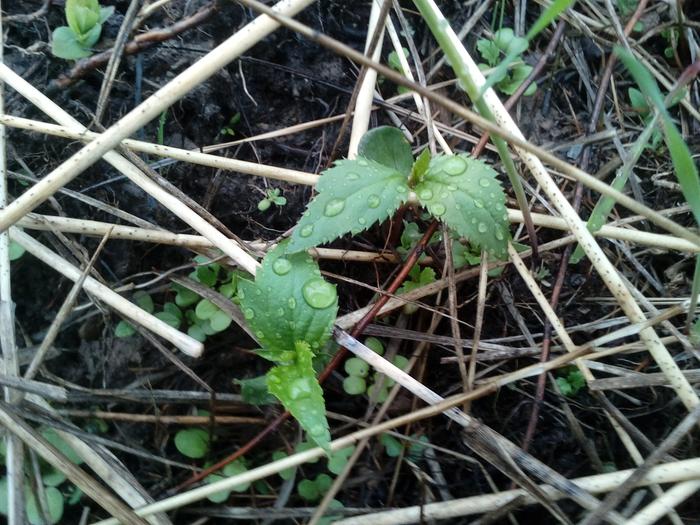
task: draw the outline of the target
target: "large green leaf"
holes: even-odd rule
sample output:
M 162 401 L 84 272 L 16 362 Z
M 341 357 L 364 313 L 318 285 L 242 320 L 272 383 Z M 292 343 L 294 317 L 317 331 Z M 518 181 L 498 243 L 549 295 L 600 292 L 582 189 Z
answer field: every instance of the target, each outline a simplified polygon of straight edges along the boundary
M 267 380 L 269 391 L 282 402 L 287 409 L 299 422 L 314 442 L 323 448 L 327 448 L 330 441 L 330 434 L 327 420 L 325 414 L 325 405 L 322 390 L 316 378 L 312 363 L 313 353 L 308 343 L 298 341 L 295 345 L 295 357 L 292 363 L 273 367 L 267 374 Z
M 492 256 L 504 260 L 507 255 L 507 244 L 510 238 L 509 227 L 505 205 L 505 195 L 494 170 L 484 163 L 474 159 L 465 154 L 460 155 L 437 156 L 432 159 L 429 167 L 415 189 L 419 200 L 433 216 L 443 221 L 460 236 L 466 237 L 473 246 L 487 251 Z
M 413 157 L 410 145 L 400 130 L 394 127 L 388 126 L 381 126 L 370 130 L 364 134 L 358 146 L 358 156 L 377 162 L 385 166 L 393 169 L 406 176 L 410 174 L 413 164 Z
M 296 341 L 307 341 L 315 351 L 328 340 L 333 323 L 336 317 L 338 302 L 335 286 L 322 279 L 317 263 L 306 253 L 284 254 L 287 247 L 285 242 L 277 246 L 267 254 L 256 274 L 255 283 L 240 278 L 238 286 L 238 295 L 243 313 L 248 323 L 266 352 L 263 356 L 274 361 L 289 361 Z
M 318 245 L 327 243 L 347 233 L 356 234 L 391 216 L 408 197 L 407 175 L 375 161 L 359 157 L 357 160 L 345 160 L 337 162 L 334 167 L 327 170 L 322 174 L 316 187 L 318 194 L 309 204 L 301 219 L 295 228 L 288 248 L 288 252 L 298 252 Z

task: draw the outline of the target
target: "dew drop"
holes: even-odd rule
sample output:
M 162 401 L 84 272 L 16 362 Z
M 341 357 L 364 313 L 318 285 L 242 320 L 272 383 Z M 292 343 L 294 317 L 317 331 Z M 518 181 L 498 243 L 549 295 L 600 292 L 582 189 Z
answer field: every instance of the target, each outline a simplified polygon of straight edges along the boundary
M 321 278 L 315 278 L 309 280 L 303 285 L 302 294 L 307 304 L 313 308 L 322 309 L 329 307 L 337 299 L 337 293 L 335 287 Z
M 369 165 L 367 161 L 364 159 L 359 159 L 358 162 L 359 165 L 363 167 L 367 167 Z
M 328 217 L 333 217 L 339 215 L 343 210 L 345 206 L 345 199 L 331 199 L 326 205 L 324 209 L 324 215 Z
M 474 203 L 477 208 L 482 208 L 484 207 L 484 203 L 480 199 L 476 199 L 475 198 Z
M 310 397 L 312 390 L 312 386 L 311 381 L 307 378 L 297 378 L 289 384 L 288 389 L 288 393 L 289 397 L 293 400 Z
M 497 240 L 501 241 L 504 240 L 504 235 L 501 230 L 500 228 L 497 228 L 495 232 L 495 236 Z
M 438 217 L 442 215 L 446 212 L 446 208 L 443 204 L 439 203 L 437 203 L 431 207 L 431 211 L 433 215 L 438 216 Z
M 362 225 L 365 225 L 366 223 L 366 219 L 363 217 L 361 217 L 358 219 L 358 223 Z
M 278 317 L 283 317 L 285 313 L 283 308 L 279 307 L 276 312 Z
M 288 307 L 291 309 L 295 309 L 296 307 L 296 300 L 292 297 L 290 297 L 287 301 Z
M 478 230 L 480 233 L 484 233 L 488 230 L 488 226 L 484 222 L 480 222 L 478 225 Z
M 300 234 L 301 237 L 308 237 L 313 233 L 313 229 L 314 229 L 313 225 L 306 225 L 301 229 Z
M 348 173 L 347 178 L 349 180 L 357 180 L 361 177 L 356 173 L 351 173 Z
M 255 332 L 256 337 L 261 340 L 264 339 L 264 332 L 260 330 L 259 330 Z
M 429 189 L 424 189 L 426 190 L 422 190 L 419 194 L 420 199 L 425 200 L 429 200 L 433 198 L 433 192 Z
M 484 177 L 482 177 L 479 181 L 479 185 L 482 187 L 486 188 L 490 186 L 490 181 L 488 178 Z
M 280 276 L 288 274 L 292 266 L 291 262 L 287 259 L 283 258 L 279 258 L 273 262 L 273 272 Z
M 407 192 L 407 188 L 405 186 L 401 185 L 399 185 L 398 187 L 397 185 L 396 191 L 399 193 L 405 193 Z
M 450 157 L 445 160 L 442 166 L 443 170 L 450 175 L 455 176 L 460 175 L 466 170 L 467 166 L 466 161 L 458 156 L 453 156 L 455 157 Z
M 457 186 L 453 185 L 448 185 L 447 187 L 448 191 L 449 191 L 453 192 L 458 190 Z
M 244 291 L 239 289 L 238 294 L 238 299 L 245 299 L 245 295 Z
M 367 203 L 368 207 L 373 209 L 378 207 L 380 205 L 381 201 L 380 197 L 375 194 L 371 194 L 367 199 Z
M 254 318 L 255 317 L 255 313 L 253 309 L 249 308 L 245 308 L 243 311 L 243 312 L 245 319 L 249 320 Z

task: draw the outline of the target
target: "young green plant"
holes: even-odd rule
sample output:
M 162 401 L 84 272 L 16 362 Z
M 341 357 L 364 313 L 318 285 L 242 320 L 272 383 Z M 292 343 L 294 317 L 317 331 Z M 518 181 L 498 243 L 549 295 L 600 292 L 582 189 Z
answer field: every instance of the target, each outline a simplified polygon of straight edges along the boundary
M 69 26 L 62 26 L 55 29 L 52 36 L 52 52 L 56 57 L 72 60 L 88 57 L 92 54 L 92 48 L 100 38 L 102 30 L 102 24 L 114 13 L 114 6 L 103 7 L 99 5 L 98 0 L 66 0 L 65 7 L 65 15 Z

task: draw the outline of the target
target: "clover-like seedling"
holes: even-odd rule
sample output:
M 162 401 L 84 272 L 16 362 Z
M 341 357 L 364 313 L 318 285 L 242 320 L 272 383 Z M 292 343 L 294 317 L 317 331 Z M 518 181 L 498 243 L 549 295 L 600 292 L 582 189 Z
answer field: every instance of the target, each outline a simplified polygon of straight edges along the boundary
M 505 67 L 498 67 L 504 57 L 512 56 L 516 58 L 528 48 L 528 42 L 526 38 L 516 36 L 511 28 L 502 28 L 495 33 L 492 39 L 478 39 L 477 44 L 477 49 L 485 63 L 478 64 L 481 70 L 496 68 L 491 74 L 497 76 L 494 80 L 497 88 L 504 94 L 512 95 L 533 70 L 532 66 L 525 64 L 518 64 L 511 68 Z M 533 82 L 527 89 L 523 95 L 530 96 L 536 92 L 537 85 Z
M 297 486 L 297 492 L 302 499 L 312 502 L 319 500 L 329 489 L 332 483 L 332 478 L 326 474 L 321 473 L 313 480 L 309 479 L 301 480 Z
M 556 378 L 557 384 L 562 395 L 569 397 L 575 396 L 576 394 L 586 386 L 586 382 L 582 372 L 575 368 L 568 368 L 565 375 Z
M 316 187 L 318 194 L 309 204 L 293 232 L 287 248 L 287 253 L 297 253 L 331 241 L 347 233 L 356 234 L 389 217 L 403 204 L 412 203 L 419 204 L 432 217 L 444 222 L 458 236 L 467 238 L 470 244 L 478 249 L 485 250 L 495 259 L 504 259 L 507 255 L 506 247 L 510 237 L 508 219 L 505 206 L 505 195 L 494 170 L 484 163 L 465 155 L 436 155 L 431 158 L 427 150 L 414 161 L 410 146 L 398 128 L 380 127 L 369 131 L 360 142 L 358 156 L 355 160 L 341 160 L 322 174 Z
M 403 294 L 436 281 L 436 277 L 435 271 L 432 268 L 428 267 L 421 269 L 417 263 L 410 271 L 407 279 L 398 290 L 398 294 Z M 403 310 L 405 314 L 410 315 L 414 313 L 418 310 L 418 305 L 412 303 L 408 303 L 403 306 Z
M 221 474 L 216 473 L 208 476 L 203 480 L 207 483 L 210 484 L 248 471 L 245 458 L 242 457 L 228 464 L 222 469 Z M 247 491 L 251 487 L 251 482 L 244 482 L 222 491 L 217 492 L 208 496 L 208 499 L 214 503 L 222 503 L 227 500 L 232 492 L 236 492 L 238 493 Z
M 153 301 L 151 297 L 148 293 L 141 291 L 136 291 L 132 297 L 132 301 L 140 308 L 148 313 L 153 313 L 154 309 L 155 309 Z M 136 332 L 135 328 L 129 322 L 122 320 L 115 326 L 115 336 L 120 338 L 129 337 L 135 334 Z
M 92 52 L 92 48 L 100 38 L 102 30 L 102 25 L 114 12 L 114 6 L 100 7 L 98 0 L 66 0 L 65 7 L 65 15 L 69 26 L 62 26 L 55 29 L 52 35 L 52 52 L 54 56 L 70 60 L 76 60 L 90 56 Z
M 268 210 L 273 204 L 277 206 L 283 206 L 287 204 L 287 199 L 283 196 L 281 196 L 281 190 L 277 188 L 269 188 L 266 192 L 266 196 L 261 200 L 259 202 L 257 206 L 259 211 L 263 212 Z
M 191 428 L 181 430 L 176 433 L 174 442 L 176 447 L 179 452 L 187 457 L 194 459 L 199 459 L 204 457 L 208 454 L 210 446 L 210 437 L 209 432 L 201 428 Z

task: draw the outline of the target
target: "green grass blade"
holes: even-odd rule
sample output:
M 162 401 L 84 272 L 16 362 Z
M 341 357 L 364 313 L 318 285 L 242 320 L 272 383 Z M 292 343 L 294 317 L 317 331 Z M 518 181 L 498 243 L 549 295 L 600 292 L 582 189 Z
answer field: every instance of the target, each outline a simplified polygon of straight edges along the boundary
M 539 17 L 527 33 L 526 38 L 529 42 L 531 40 L 545 28 L 560 14 L 573 4 L 576 0 L 555 0 Z

